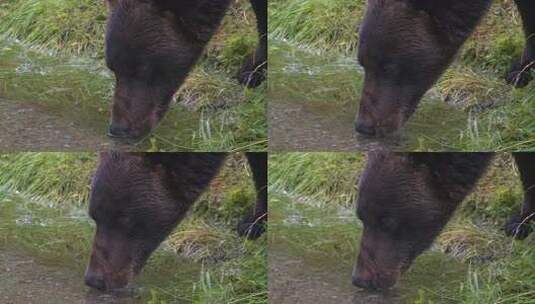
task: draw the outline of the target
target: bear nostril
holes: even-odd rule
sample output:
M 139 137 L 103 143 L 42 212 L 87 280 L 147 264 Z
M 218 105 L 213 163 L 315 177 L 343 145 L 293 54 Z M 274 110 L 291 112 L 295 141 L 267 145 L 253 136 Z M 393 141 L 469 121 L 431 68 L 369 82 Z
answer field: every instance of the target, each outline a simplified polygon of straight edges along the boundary
M 365 125 L 365 124 L 358 122 L 357 121 L 355 128 L 357 132 L 363 135 L 371 136 L 375 136 L 376 132 L 376 130 L 374 126 Z
M 361 288 L 367 289 L 371 289 L 372 287 L 372 285 L 370 281 L 363 279 L 357 276 L 353 276 L 352 278 L 352 282 L 354 286 Z
M 130 132 L 129 128 L 113 125 L 109 126 L 108 135 L 109 136 L 113 138 L 126 138 L 130 137 Z
M 85 276 L 85 284 L 93 288 L 100 290 L 104 290 L 105 288 L 105 284 L 104 280 L 102 276 L 95 275 L 94 273 L 87 273 Z

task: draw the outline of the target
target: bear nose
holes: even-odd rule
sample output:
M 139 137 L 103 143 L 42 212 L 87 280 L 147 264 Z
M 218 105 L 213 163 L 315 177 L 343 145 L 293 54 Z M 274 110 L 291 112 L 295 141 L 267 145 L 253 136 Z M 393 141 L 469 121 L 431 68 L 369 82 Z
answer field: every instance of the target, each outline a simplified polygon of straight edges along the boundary
M 367 125 L 361 122 L 357 122 L 355 128 L 357 132 L 363 135 L 370 136 L 375 136 L 376 132 L 376 131 L 375 127 L 371 125 Z
M 354 276 L 356 275 L 352 276 L 352 282 L 354 286 L 365 289 L 374 289 L 374 286 L 372 281 L 370 280 L 364 279 L 358 276 Z
M 100 290 L 104 290 L 105 288 L 105 283 L 104 279 L 102 275 L 95 274 L 94 272 L 88 271 L 87 271 L 84 280 L 85 278 L 85 284 L 93 288 Z
M 130 129 L 126 127 L 115 125 L 111 125 L 109 128 L 108 132 L 108 136 L 112 137 L 113 138 L 126 138 L 130 137 Z

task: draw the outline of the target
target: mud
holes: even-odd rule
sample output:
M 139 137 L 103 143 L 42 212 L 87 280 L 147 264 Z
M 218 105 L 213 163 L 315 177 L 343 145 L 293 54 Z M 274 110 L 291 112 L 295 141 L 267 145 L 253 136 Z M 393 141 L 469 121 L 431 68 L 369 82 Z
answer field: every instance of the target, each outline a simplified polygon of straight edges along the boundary
M 93 150 L 104 150 L 113 146 L 115 144 L 103 136 L 98 136 L 94 133 L 79 127 L 76 122 L 63 120 L 62 117 L 55 115 L 45 107 L 36 104 L 0 99 L 0 129 L 3 133 L 0 137 L 0 148 L 4 151 L 48 151 L 57 149 L 66 150 L 74 150 L 83 151 L 88 149 Z

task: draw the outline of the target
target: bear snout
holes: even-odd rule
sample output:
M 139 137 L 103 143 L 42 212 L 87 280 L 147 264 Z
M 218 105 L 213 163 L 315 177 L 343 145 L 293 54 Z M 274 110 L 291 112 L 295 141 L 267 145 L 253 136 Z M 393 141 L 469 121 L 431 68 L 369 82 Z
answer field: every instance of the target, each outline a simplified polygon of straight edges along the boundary
M 84 279 L 86 285 L 93 288 L 100 290 L 105 290 L 106 286 L 103 274 L 99 273 L 97 273 L 88 269 L 86 272 Z

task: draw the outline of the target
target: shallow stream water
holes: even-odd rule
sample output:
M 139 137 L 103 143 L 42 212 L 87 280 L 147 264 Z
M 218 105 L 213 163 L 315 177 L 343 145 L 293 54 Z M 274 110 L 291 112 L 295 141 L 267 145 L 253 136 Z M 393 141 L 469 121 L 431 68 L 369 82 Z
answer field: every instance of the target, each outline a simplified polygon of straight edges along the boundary
M 456 110 L 441 101 L 428 96 L 422 102 L 418 111 L 411 119 L 405 129 L 395 136 L 378 140 L 357 136 L 354 130 L 354 122 L 357 111 L 363 73 L 356 60 L 352 58 L 313 53 L 280 41 L 270 41 L 270 54 L 269 91 L 270 149 L 274 151 L 353 151 L 382 146 L 398 150 L 448 150 L 467 124 L 467 115 L 461 111 Z
M 155 252 L 141 274 L 126 288 L 117 292 L 105 293 L 94 290 L 84 285 L 83 276 L 89 257 L 93 231 L 93 224 L 86 215 L 86 210 L 75 208 L 64 208 L 43 202 L 34 202 L 18 194 L 11 194 L 0 191 L 0 302 L 8 304 L 45 303 L 122 304 L 145 303 L 153 297 L 153 290 L 158 292 L 157 300 L 175 303 L 190 303 L 194 284 L 198 281 L 201 266 L 189 260 L 180 258 L 163 246 Z
M 273 303 L 284 304 L 306 303 L 345 304 L 361 304 L 426 303 L 458 303 L 456 293 L 466 274 L 467 266 L 441 253 L 429 252 L 418 258 L 413 266 L 402 278 L 396 287 L 386 292 L 368 292 L 353 286 L 351 282 L 351 273 L 358 249 L 358 242 L 362 228 L 352 210 L 343 208 L 321 207 L 314 207 L 301 203 L 287 195 L 275 192 L 270 195 L 269 260 L 269 273 L 270 277 L 269 296 Z

